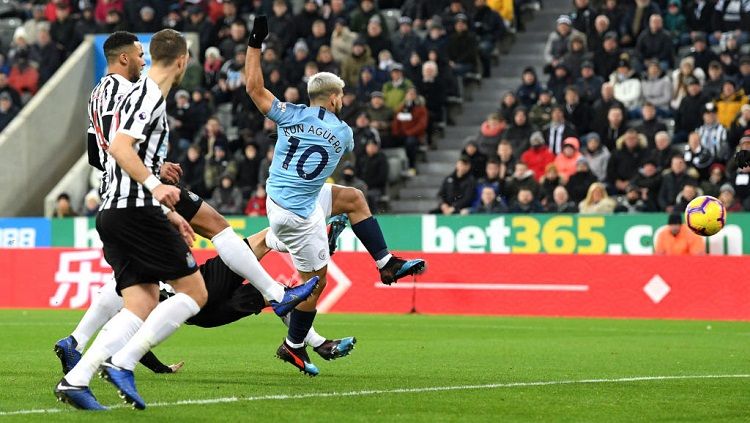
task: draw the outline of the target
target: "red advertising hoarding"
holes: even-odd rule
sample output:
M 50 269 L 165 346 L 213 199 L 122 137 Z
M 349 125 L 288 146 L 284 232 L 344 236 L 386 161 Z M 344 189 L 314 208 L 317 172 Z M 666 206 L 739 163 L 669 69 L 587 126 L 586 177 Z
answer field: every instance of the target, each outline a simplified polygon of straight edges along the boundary
M 750 288 L 744 267 L 749 262 L 744 257 L 696 257 L 539 255 L 473 254 L 423 254 L 428 262 L 428 272 L 414 280 L 410 278 L 391 286 L 382 286 L 371 258 L 365 253 L 341 253 L 335 255 L 329 269 L 329 283 L 319 305 L 321 312 L 406 313 L 415 308 L 419 313 L 501 315 L 615 317 L 750 320 Z M 100 249 L 0 249 L 0 308 L 79 308 L 87 306 L 99 286 L 111 276 L 111 268 L 104 262 Z M 296 277 L 288 256 L 273 253 L 261 261 L 271 275 L 284 283 L 295 283 Z M 214 251 L 195 251 L 198 262 L 211 257 Z

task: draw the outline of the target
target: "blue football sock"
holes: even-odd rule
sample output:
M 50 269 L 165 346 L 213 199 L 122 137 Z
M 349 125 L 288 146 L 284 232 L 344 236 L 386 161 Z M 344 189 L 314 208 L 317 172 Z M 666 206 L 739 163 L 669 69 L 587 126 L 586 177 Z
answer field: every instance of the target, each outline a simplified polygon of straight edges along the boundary
M 287 338 L 288 341 L 293 344 L 304 344 L 304 340 L 313 324 L 317 311 L 315 310 L 310 312 L 294 309 L 290 314 L 289 326 Z
M 365 247 L 375 261 L 381 260 L 389 254 L 387 246 L 381 229 L 378 223 L 374 217 L 371 216 L 366 219 L 358 223 L 351 226 L 355 234 Z

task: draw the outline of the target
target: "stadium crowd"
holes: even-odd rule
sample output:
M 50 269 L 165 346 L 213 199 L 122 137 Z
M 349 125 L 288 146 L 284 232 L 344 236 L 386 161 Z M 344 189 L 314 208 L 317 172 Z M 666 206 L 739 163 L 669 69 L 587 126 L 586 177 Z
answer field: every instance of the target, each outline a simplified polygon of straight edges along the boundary
M 264 214 L 265 184 L 273 146 L 274 124 L 263 117 L 245 94 L 244 60 L 248 28 L 255 13 L 269 15 L 271 33 L 262 56 L 266 85 L 279 99 L 306 104 L 306 79 L 320 70 L 340 74 L 347 84 L 342 117 L 355 131 L 356 149 L 335 174 L 338 183 L 363 187 L 374 209 L 379 209 L 388 189 L 389 175 L 401 171 L 390 163 L 385 152 L 402 151 L 406 166 L 403 176 L 416 174 L 418 152 L 427 148 L 438 123 L 446 121 L 446 105 L 451 97 L 461 99 L 463 79 L 490 76 L 490 59 L 498 44 L 514 30 L 514 6 L 531 0 L 478 0 L 472 1 L 432 0 L 258 0 L 248 1 L 212 0 L 157 1 L 153 0 L 54 0 L 47 2 L 26 2 L 29 20 L 18 30 L 7 57 L 15 63 L 29 36 L 41 34 L 51 25 L 51 40 L 61 60 L 79 44 L 85 34 L 121 30 L 152 32 L 165 27 L 198 34 L 199 42 L 191 47 L 192 59 L 182 86 L 168 98 L 172 135 L 169 160 L 179 162 L 184 170 L 183 184 L 207 199 L 222 213 Z M 37 59 L 29 68 L 41 72 L 42 62 Z M 25 91 L 32 95 L 43 81 L 39 82 Z M 66 30 L 54 30 L 59 21 L 64 21 Z M 386 15 L 383 9 L 394 9 L 401 13 Z M 4 104 L 0 93 L 0 114 Z
M 502 95 L 498 112 L 487 117 L 476 138 L 468 141 L 453 173 L 446 178 L 440 190 L 440 203 L 433 213 L 566 212 L 593 213 L 667 211 L 682 211 L 688 202 L 702 193 L 718 197 L 730 211 L 750 210 L 750 171 L 738 170 L 732 159 L 736 149 L 750 149 L 750 53 L 750 0 L 650 0 L 616 1 L 573 0 L 569 14 L 558 17 L 544 49 L 544 69 L 522 68 L 519 87 Z
M 750 209 L 750 174 L 737 169 L 731 157 L 736 149 L 750 147 L 750 107 L 746 93 L 750 91 L 750 0 L 572 0 L 570 13 L 555 20 L 544 50 L 544 68 L 521 67 L 519 88 L 501 94 L 499 109 L 483 122 L 476 137 L 468 141 L 452 173 L 443 181 L 434 213 L 559 212 L 602 213 L 677 210 L 698 194 L 717 195 L 731 211 Z M 62 60 L 87 33 L 123 30 L 146 32 L 168 27 L 200 35 L 184 83 L 169 98 L 173 146 L 169 159 L 182 164 L 184 185 L 210 200 L 221 213 L 264 214 L 265 183 L 273 146 L 274 124 L 260 115 L 245 94 L 243 67 L 248 26 L 254 13 L 269 14 L 271 32 L 263 54 L 266 85 L 279 99 L 306 103 L 305 80 L 317 71 L 332 71 L 347 82 L 342 117 L 354 130 L 356 147 L 351 157 L 340 165 L 335 181 L 365 189 L 373 209 L 379 210 L 394 169 L 388 160 L 394 150 L 405 152 L 408 176 L 418 173 L 419 151 L 429 148 L 438 125 L 447 121 L 446 105 L 462 95 L 463 80 L 491 76 L 490 60 L 496 45 L 518 29 L 516 14 L 524 0 L 424 1 L 323 0 L 185 1 L 118 0 L 82 1 L 55 0 L 30 6 L 31 18 L 19 29 L 7 53 L 9 76 L 0 71 L 0 123 L 4 110 L 15 107 L 17 97 L 34 92 L 29 88 L 17 89 L 10 83 L 27 44 L 30 58 L 39 57 L 46 29 Z M 383 9 L 401 9 L 397 19 L 383 13 Z M 31 59 L 32 67 L 41 75 L 41 59 Z

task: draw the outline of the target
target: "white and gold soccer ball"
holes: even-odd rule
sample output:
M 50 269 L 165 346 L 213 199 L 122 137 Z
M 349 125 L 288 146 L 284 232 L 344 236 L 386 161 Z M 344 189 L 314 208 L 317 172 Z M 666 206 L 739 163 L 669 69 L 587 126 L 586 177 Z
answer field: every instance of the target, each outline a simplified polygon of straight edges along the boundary
M 685 221 L 688 227 L 695 233 L 702 236 L 712 236 L 719 232 L 724 226 L 726 222 L 726 210 L 721 201 L 716 198 L 711 196 L 704 195 L 697 197 L 688 203 L 685 212 Z

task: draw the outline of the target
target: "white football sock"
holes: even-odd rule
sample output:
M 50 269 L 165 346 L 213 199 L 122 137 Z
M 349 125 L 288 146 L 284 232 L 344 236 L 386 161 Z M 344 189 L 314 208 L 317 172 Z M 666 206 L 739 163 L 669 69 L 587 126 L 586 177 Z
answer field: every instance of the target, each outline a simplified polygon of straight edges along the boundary
M 314 348 L 318 347 L 326 341 L 326 338 L 320 335 L 315 331 L 314 327 L 311 327 L 306 336 L 304 342 L 308 345 Z M 288 327 L 289 326 L 290 314 L 288 314 L 281 317 L 282 322 Z M 286 343 L 289 343 L 288 339 Z
M 284 291 L 283 286 L 273 279 L 261 266 L 253 252 L 245 242 L 233 231 L 229 226 L 211 239 L 224 263 L 233 271 L 248 280 L 250 284 L 259 290 L 266 300 L 274 300 L 278 302 L 283 301 Z
M 150 350 L 174 333 L 185 321 L 199 312 L 201 307 L 189 296 L 183 293 L 178 293 L 159 304 L 151 313 L 135 335 L 118 351 L 112 357 L 112 364 L 119 367 L 132 371 L 140 359 Z
M 286 245 L 278 239 L 276 235 L 270 229 L 266 233 L 265 239 L 266 245 L 269 249 L 279 252 L 284 253 L 288 253 L 288 249 Z
M 116 282 L 112 279 L 100 288 L 98 292 L 94 297 L 88 309 L 80 321 L 75 329 L 71 334 L 77 342 L 76 350 L 82 352 L 88 342 L 94 334 L 98 330 L 110 320 L 123 306 L 123 300 L 116 292 Z
M 382 269 L 388 262 L 392 257 L 392 254 L 388 253 L 388 254 L 379 260 L 376 261 L 376 266 L 377 264 L 378 269 Z
M 307 334 L 305 338 L 305 343 L 310 346 L 314 348 L 318 347 L 326 341 L 326 339 L 320 335 L 315 331 L 314 327 L 311 327 Z
M 72 385 L 77 386 L 88 386 L 92 377 L 102 363 L 113 354 L 122 348 L 133 336 L 143 324 L 142 320 L 132 312 L 126 309 L 122 309 L 103 327 L 91 346 L 82 357 L 78 364 L 65 376 L 66 380 Z

